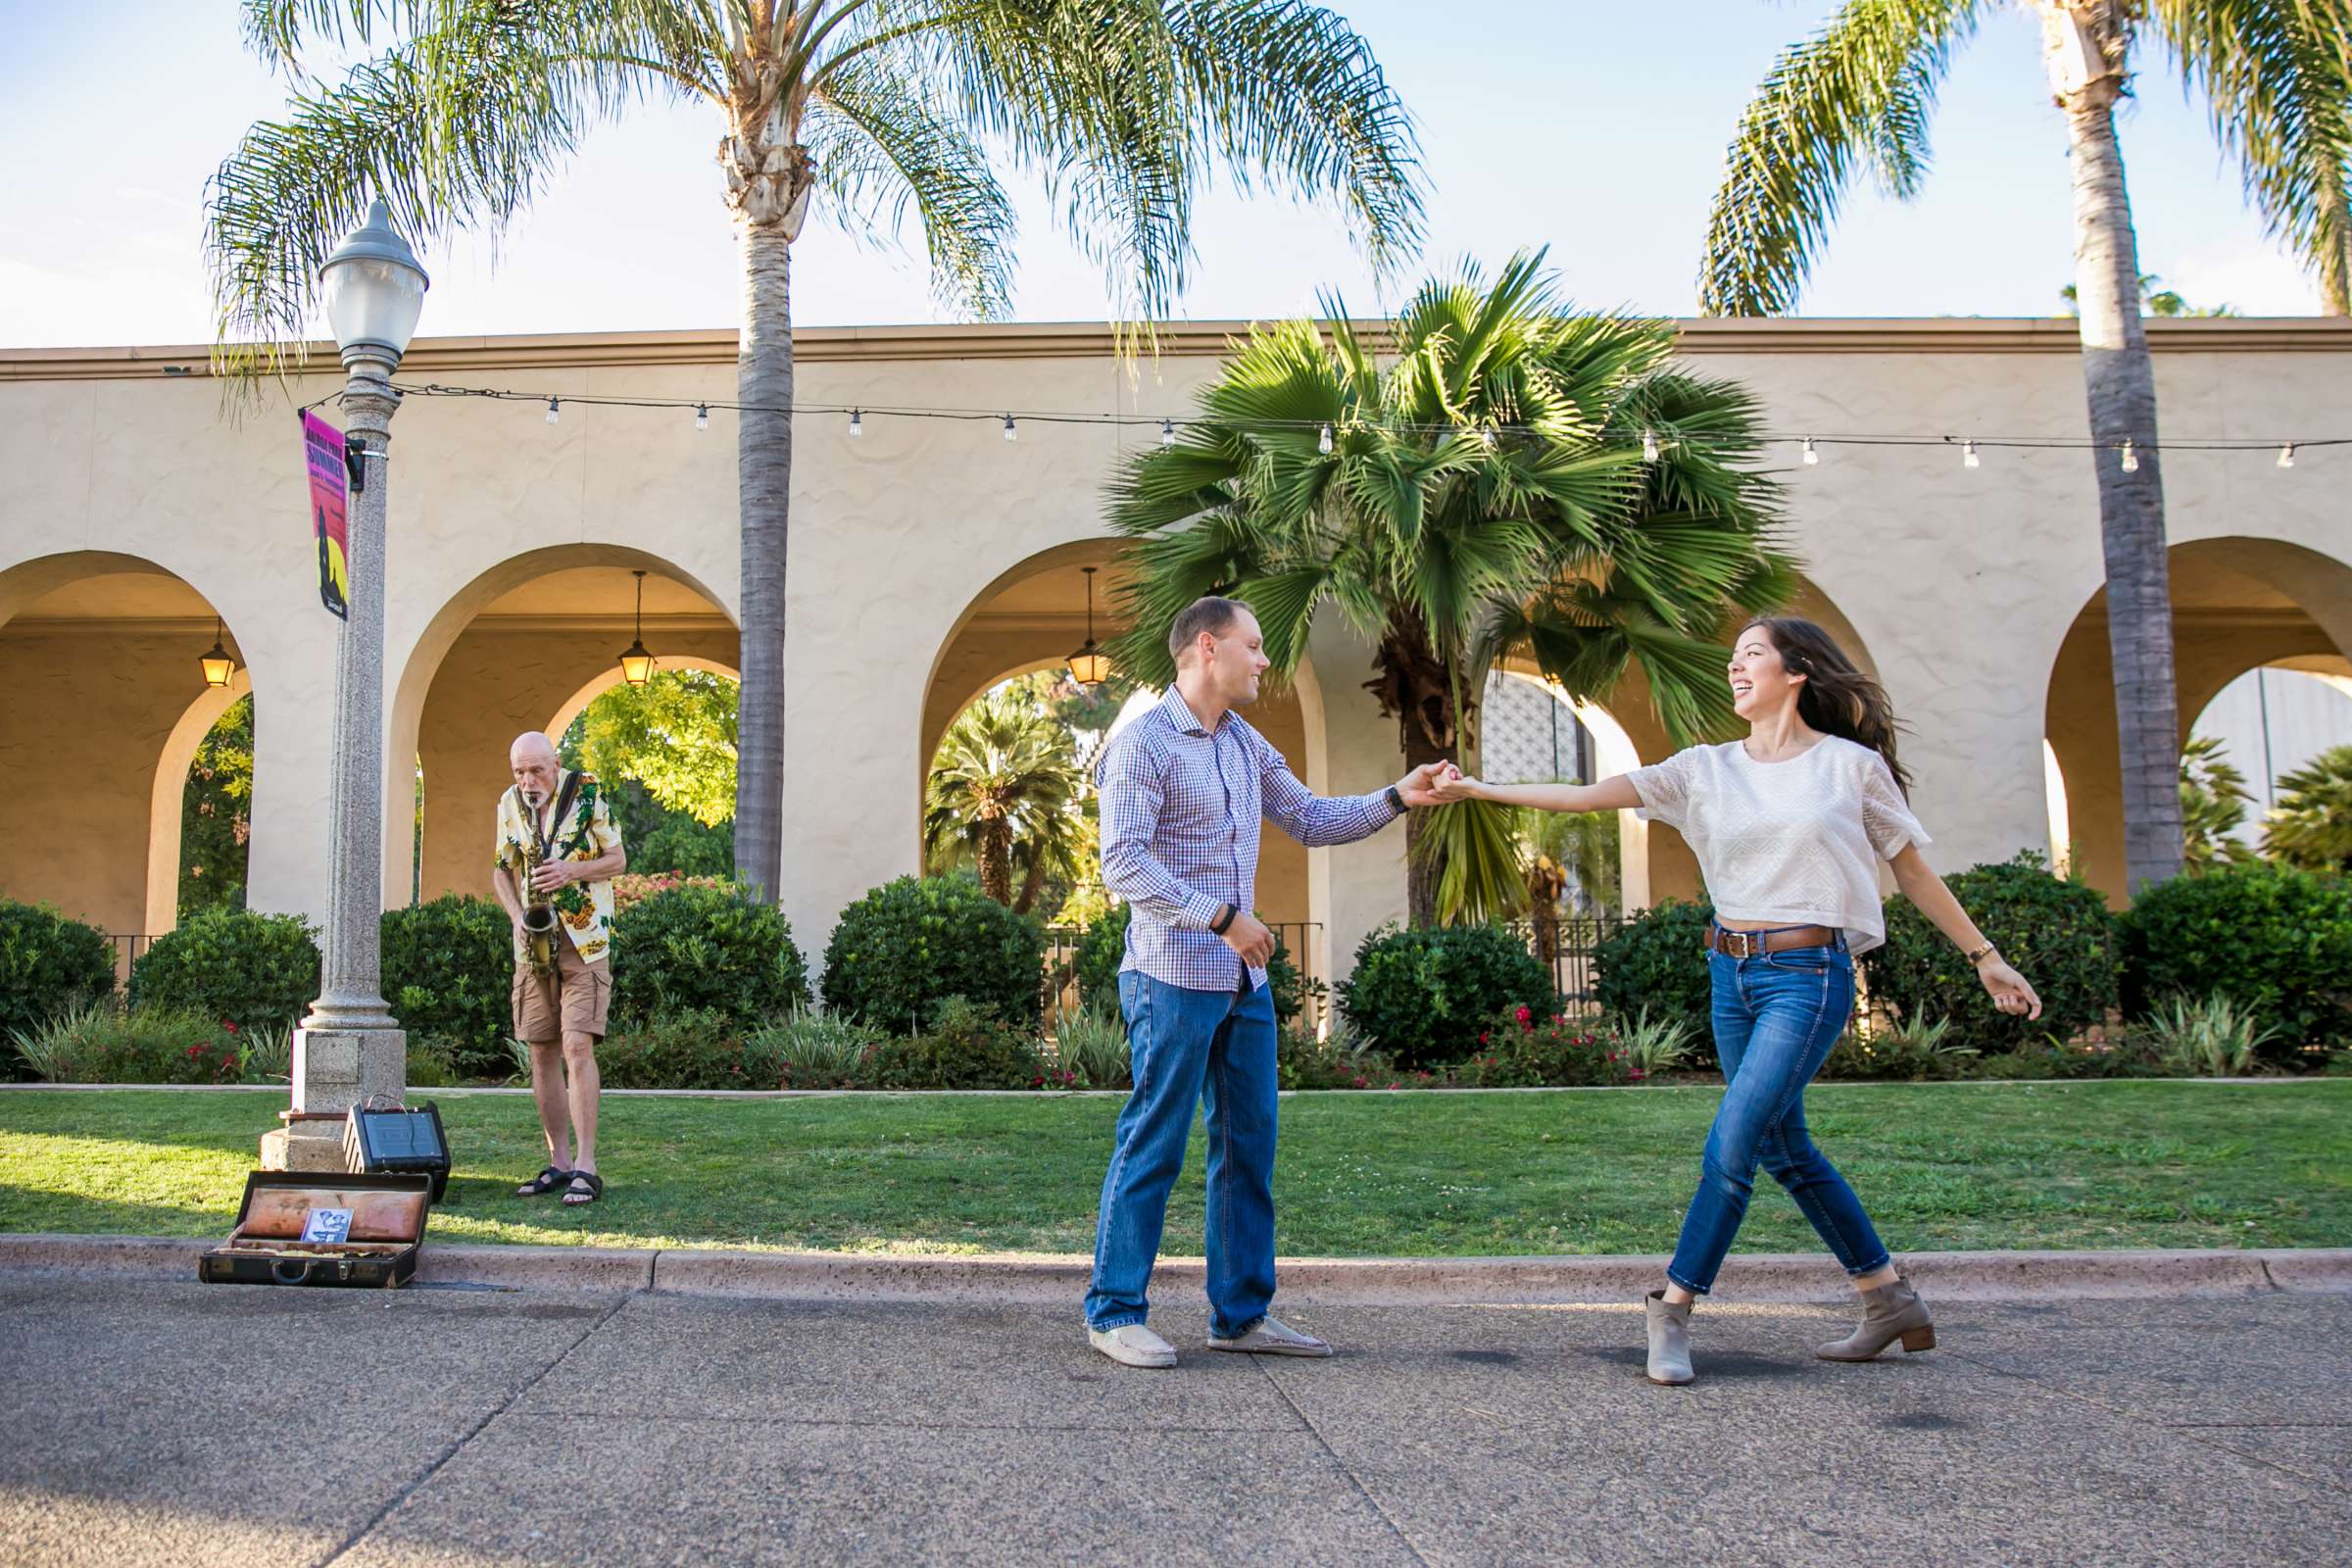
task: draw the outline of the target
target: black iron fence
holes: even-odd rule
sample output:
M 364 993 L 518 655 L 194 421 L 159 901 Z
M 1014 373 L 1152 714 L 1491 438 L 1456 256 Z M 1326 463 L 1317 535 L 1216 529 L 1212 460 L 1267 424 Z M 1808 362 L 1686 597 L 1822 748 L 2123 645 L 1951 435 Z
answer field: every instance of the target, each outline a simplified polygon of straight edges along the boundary
M 126 991 L 131 968 L 155 939 L 154 935 L 140 934 L 113 934 L 110 939 L 114 947 L 117 989 Z
M 1552 953 L 1545 954 L 1546 943 L 1532 920 L 1516 921 L 1509 927 L 1539 959 L 1547 959 L 1555 988 L 1567 1002 L 1591 1005 L 1596 1003 L 1594 984 L 1596 977 L 1595 955 L 1601 943 L 1633 922 L 1635 917 L 1618 911 L 1603 910 L 1596 913 L 1573 913 L 1563 910 L 1556 923 Z

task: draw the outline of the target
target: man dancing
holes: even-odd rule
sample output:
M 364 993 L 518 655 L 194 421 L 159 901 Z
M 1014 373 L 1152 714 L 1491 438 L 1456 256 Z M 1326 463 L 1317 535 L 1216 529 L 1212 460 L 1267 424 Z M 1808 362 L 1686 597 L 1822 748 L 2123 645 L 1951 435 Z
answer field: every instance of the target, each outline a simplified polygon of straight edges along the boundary
M 1276 1026 L 1265 971 L 1276 939 L 1251 913 L 1261 813 L 1308 848 L 1355 842 L 1381 829 L 1410 807 L 1434 804 L 1430 763 L 1375 795 L 1325 801 L 1310 794 L 1271 745 L 1234 710 L 1255 700 L 1267 660 L 1253 613 L 1237 600 L 1200 599 L 1177 615 L 1168 641 L 1178 676 L 1162 703 L 1116 736 L 1098 764 L 1104 885 L 1134 908 L 1118 984 L 1130 1046 L 1134 1089 L 1121 1115 L 1101 1200 L 1093 1277 L 1085 1307 L 1091 1345 L 1109 1358 L 1132 1367 L 1172 1367 L 1175 1348 L 1146 1326 L 1149 1282 L 1197 1105 L 1206 1099 L 1206 1271 L 1211 1349 L 1328 1356 L 1330 1346 L 1268 1315 L 1275 1289 L 1272 1179 L 1277 1136 Z

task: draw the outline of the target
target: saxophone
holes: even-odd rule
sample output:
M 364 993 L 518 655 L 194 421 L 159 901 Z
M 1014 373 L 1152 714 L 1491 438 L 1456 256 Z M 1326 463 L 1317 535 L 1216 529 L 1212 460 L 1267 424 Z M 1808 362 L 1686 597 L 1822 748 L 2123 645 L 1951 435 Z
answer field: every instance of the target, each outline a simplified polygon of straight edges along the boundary
M 557 943 L 561 940 L 556 913 L 550 901 L 535 886 L 535 874 L 546 856 L 539 838 L 538 807 L 525 795 L 522 802 L 531 812 L 530 831 L 523 844 L 523 893 L 526 906 L 522 921 L 528 961 L 533 974 L 547 976 L 557 972 Z

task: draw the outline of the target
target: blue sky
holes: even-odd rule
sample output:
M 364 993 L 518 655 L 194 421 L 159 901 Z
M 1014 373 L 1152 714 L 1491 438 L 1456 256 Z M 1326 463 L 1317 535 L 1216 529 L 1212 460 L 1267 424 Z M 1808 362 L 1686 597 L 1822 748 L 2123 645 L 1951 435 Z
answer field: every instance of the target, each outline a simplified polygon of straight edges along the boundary
M 1671 7 L 1597 0 L 1340 0 L 1370 39 L 1418 122 L 1432 187 L 1425 270 L 1545 244 L 1576 300 L 1672 314 L 1690 313 L 1707 205 L 1739 112 L 1780 47 L 1816 27 L 1835 8 L 1824 0 L 1681 0 Z M 0 346 L 201 342 L 212 336 L 199 246 L 202 182 L 250 121 L 278 112 L 283 91 L 242 49 L 230 0 L 158 0 L 109 7 L 0 2 Z M 427 258 L 435 281 L 420 329 L 426 335 L 731 326 L 736 318 L 735 258 L 710 155 L 719 131 L 713 114 L 702 105 L 651 107 L 601 132 L 502 241 L 472 240 Z M 2047 99 L 2031 17 L 1999 14 L 1960 58 L 1936 122 L 1936 169 L 1920 201 L 1905 207 L 1858 189 L 1799 308 L 1812 316 L 2052 315 L 2073 265 L 2064 129 Z M 2310 314 L 2317 292 L 2295 265 L 2265 239 L 2195 106 L 2152 50 L 2121 127 L 2145 269 L 2201 304 L 2229 300 L 2251 314 Z M 1359 313 L 1390 303 L 1323 214 L 1218 192 L 1199 212 L 1195 280 L 1178 314 L 1200 320 L 1311 311 L 1318 288 L 1336 287 Z M 953 319 L 933 304 L 915 239 L 880 252 L 816 226 L 796 250 L 796 318 L 807 325 Z M 1070 245 L 1039 193 L 1025 190 L 1016 315 L 1031 320 L 1101 319 L 1109 308 L 1098 271 Z

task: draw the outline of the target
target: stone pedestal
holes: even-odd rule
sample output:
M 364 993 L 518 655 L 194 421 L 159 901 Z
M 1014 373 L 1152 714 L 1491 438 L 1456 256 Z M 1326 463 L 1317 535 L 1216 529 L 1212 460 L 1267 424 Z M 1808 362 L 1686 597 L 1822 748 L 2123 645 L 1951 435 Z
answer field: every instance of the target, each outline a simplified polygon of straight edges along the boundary
M 377 1095 L 398 1102 L 405 1094 L 406 1035 L 398 1029 L 297 1029 L 292 1040 L 292 1111 L 338 1115 Z M 342 1170 L 342 1126 L 340 1121 L 295 1121 L 262 1138 L 262 1168 L 277 1170 Z

